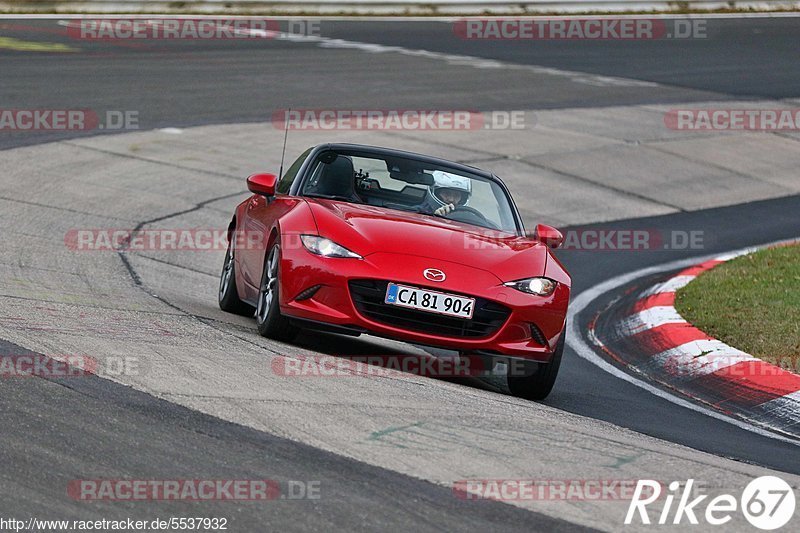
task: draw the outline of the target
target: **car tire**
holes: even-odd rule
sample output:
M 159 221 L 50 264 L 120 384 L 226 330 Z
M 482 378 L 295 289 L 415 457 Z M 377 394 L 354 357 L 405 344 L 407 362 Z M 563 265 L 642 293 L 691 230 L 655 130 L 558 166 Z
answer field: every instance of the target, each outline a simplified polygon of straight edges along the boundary
M 244 302 L 239 298 L 238 291 L 236 287 L 236 279 L 233 242 L 231 239 L 228 244 L 222 271 L 220 275 L 220 282 L 218 296 L 219 307 L 224 311 L 241 315 L 252 317 L 255 311 L 254 307 Z
M 290 341 L 296 336 L 297 327 L 291 324 L 287 318 L 281 315 L 279 303 L 280 271 L 280 245 L 276 242 L 269 249 L 266 255 L 258 295 L 258 305 L 255 313 L 258 332 L 262 336 L 281 341 Z
M 565 344 L 566 332 L 566 327 L 565 327 L 558 342 L 550 362 L 546 363 L 537 364 L 536 369 L 532 374 L 523 376 L 507 376 L 508 387 L 513 395 L 525 399 L 538 401 L 546 398 L 550 393 L 555 383 L 559 369 Z M 509 365 L 509 371 L 513 366 Z

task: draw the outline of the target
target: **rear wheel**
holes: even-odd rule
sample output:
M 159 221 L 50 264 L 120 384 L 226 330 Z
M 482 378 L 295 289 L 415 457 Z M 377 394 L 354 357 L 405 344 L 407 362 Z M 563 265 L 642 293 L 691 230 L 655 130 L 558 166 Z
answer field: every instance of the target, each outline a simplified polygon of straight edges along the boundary
M 240 300 L 236 286 L 236 281 L 233 240 L 231 239 L 228 244 L 223 267 L 220 277 L 220 282 L 218 296 L 219 307 L 224 311 L 252 317 L 254 312 L 254 308 L 248 304 Z
M 566 332 L 566 326 L 558 342 L 550 362 L 537 364 L 534 372 L 528 375 L 520 376 L 507 375 L 508 387 L 513 395 L 519 397 L 531 400 L 543 400 L 549 395 L 555 383 L 559 369 L 565 344 Z M 513 365 L 508 365 L 509 373 L 513 367 Z
M 289 322 L 287 318 L 281 315 L 279 305 L 280 263 L 280 245 L 276 242 L 267 253 L 263 270 L 258 299 L 258 305 L 256 311 L 256 321 L 259 334 L 265 337 L 283 341 L 291 341 L 297 333 L 297 328 Z

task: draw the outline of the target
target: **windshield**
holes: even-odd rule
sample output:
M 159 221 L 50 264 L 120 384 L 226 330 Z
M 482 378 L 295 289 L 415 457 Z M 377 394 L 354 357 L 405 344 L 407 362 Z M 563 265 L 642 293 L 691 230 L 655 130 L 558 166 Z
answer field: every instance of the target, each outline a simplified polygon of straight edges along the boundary
M 303 196 L 326 198 L 439 217 L 486 228 L 514 233 L 518 230 L 509 199 L 502 187 L 493 181 L 468 173 L 410 158 L 342 152 L 326 151 L 319 155 L 311 166 L 309 178 L 305 182 L 301 192 Z

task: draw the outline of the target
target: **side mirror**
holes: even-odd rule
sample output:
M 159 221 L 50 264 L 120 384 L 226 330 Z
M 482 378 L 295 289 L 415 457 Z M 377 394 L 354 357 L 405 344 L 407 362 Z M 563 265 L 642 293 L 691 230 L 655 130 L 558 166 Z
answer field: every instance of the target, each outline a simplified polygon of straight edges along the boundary
M 562 245 L 564 238 L 563 234 L 555 228 L 544 224 L 537 224 L 534 234 L 534 239 L 538 240 L 550 248 L 555 249 Z
M 270 197 L 275 195 L 275 189 L 278 179 L 276 175 L 267 173 L 262 173 L 258 174 L 254 174 L 248 177 L 247 180 L 248 189 L 253 193 Z

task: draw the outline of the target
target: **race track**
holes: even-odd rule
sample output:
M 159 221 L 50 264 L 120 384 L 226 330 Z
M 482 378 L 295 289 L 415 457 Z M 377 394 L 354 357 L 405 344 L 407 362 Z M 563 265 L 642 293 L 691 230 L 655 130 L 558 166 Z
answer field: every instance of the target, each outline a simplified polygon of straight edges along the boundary
M 309 334 L 289 345 L 258 337 L 253 320 L 220 312 L 215 299 L 223 251 L 76 252 L 64 243 L 70 230 L 105 228 L 226 228 L 234 206 L 247 196 L 244 178 L 255 171 L 278 171 L 283 132 L 268 123 L 273 113 L 286 108 L 522 110 L 528 120 L 523 130 L 289 132 L 287 160 L 318 141 L 348 141 L 396 147 L 466 162 L 494 171 L 507 182 L 530 229 L 537 221 L 580 230 L 646 230 L 655 235 L 702 231 L 702 248 L 635 251 L 566 250 L 558 254 L 574 278 L 573 298 L 604 281 L 645 267 L 796 237 L 800 234 L 800 142 L 798 133 L 690 132 L 667 129 L 663 114 L 675 108 L 798 108 L 797 18 L 781 18 L 709 19 L 709 38 L 689 41 L 533 43 L 467 42 L 455 37 L 448 22 L 322 21 L 320 38 L 201 42 L 110 43 L 72 40 L 59 20 L 2 20 L 0 36 L 31 42 L 68 45 L 72 52 L 32 52 L 0 46 L 1 108 L 135 110 L 140 130 L 113 132 L 0 132 L 0 340 L 0 354 L 86 355 L 101 360 L 136 357 L 139 371 L 88 378 L 0 380 L 2 410 L 0 508 L 4 516 L 68 518 L 203 516 L 228 517 L 232 530 L 535 530 L 620 529 L 627 501 L 475 501 L 458 498 L 451 485 L 462 479 L 695 479 L 714 490 L 740 491 L 752 478 L 773 472 L 797 487 L 800 479 L 799 445 L 685 408 L 603 371 L 568 347 L 554 393 L 541 404 L 506 396 L 503 383 L 403 377 L 293 378 L 275 374 L 276 360 L 319 354 L 350 355 L 423 353 L 422 348 L 375 338 Z M 261 502 L 80 502 L 66 495 L 70 479 L 312 479 L 321 483 L 320 500 Z M 590 305 L 575 318 L 581 332 L 598 309 Z M 746 530 L 749 524 L 738 516 L 728 528 Z

